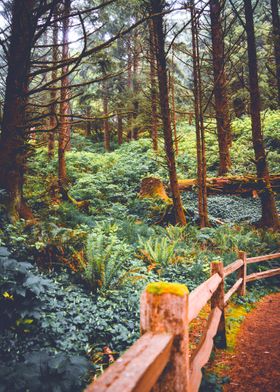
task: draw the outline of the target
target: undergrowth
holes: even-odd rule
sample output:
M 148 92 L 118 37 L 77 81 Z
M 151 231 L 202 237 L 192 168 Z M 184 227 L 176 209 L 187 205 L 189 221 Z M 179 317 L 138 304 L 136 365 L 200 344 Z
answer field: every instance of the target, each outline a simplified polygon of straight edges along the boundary
M 200 230 L 197 226 L 197 201 L 195 192 L 184 194 L 183 199 L 189 222 L 185 228 L 172 226 L 166 213 L 166 204 L 160 201 L 139 198 L 141 179 L 147 176 L 157 176 L 167 183 L 167 174 L 162 151 L 155 155 L 148 139 L 127 143 L 105 155 L 100 144 L 94 144 L 83 136 L 75 134 L 71 151 L 67 153 L 68 187 L 69 201 L 60 201 L 54 174 L 57 170 L 57 160 L 47 161 L 47 150 L 41 147 L 29 163 L 24 192 L 38 219 L 33 224 L 23 221 L 13 224 L 6 224 L 0 231 L 0 269 L 7 278 L 0 280 L 1 297 L 0 304 L 3 317 L 1 321 L 0 391 L 38 390 L 38 385 L 44 381 L 47 391 L 82 390 L 92 374 L 99 374 L 110 363 L 107 347 L 115 359 L 139 337 L 139 300 L 141 292 L 148 282 L 161 281 L 185 283 L 191 291 L 209 277 L 211 261 L 219 259 L 227 265 L 236 259 L 238 251 L 243 250 L 252 256 L 279 251 L 280 234 L 254 228 L 251 224 L 260 218 L 260 202 L 256 199 L 222 195 L 209 197 L 209 217 L 214 226 Z M 249 144 L 250 120 L 245 118 L 233 122 L 232 174 L 255 172 L 249 155 L 239 153 Z M 181 178 L 196 177 L 194 128 L 183 124 L 178 129 L 181 139 L 178 160 L 178 173 Z M 268 157 L 273 172 L 280 172 L 277 134 L 280 122 L 280 113 L 270 112 L 264 119 Z M 208 175 L 216 175 L 217 163 L 217 150 L 216 135 L 212 131 L 207 134 L 208 156 Z M 271 283 L 255 284 L 259 293 Z M 250 272 L 262 269 L 263 265 L 252 265 Z M 214 218 L 218 218 L 226 224 L 217 225 Z M 270 268 L 278 262 L 266 263 Z

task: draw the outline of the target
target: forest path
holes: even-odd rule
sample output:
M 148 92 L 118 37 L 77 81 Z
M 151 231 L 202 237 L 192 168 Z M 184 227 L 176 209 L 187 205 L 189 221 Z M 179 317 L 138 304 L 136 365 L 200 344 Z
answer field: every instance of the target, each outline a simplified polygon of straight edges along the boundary
M 254 310 L 247 315 L 241 327 L 237 337 L 235 351 L 229 363 L 229 369 L 227 373 L 230 378 L 230 383 L 224 387 L 224 392 L 233 392 L 237 391 L 250 392 L 273 392 L 280 391 L 280 293 L 265 296 L 258 304 Z

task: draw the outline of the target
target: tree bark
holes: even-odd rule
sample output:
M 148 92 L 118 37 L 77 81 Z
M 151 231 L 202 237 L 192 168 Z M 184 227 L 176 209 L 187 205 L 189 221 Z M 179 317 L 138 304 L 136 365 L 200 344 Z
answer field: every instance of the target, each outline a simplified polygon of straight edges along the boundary
M 64 65 L 62 69 L 62 75 L 64 75 L 61 80 L 61 92 L 60 115 L 59 145 L 58 148 L 58 181 L 60 193 L 64 198 L 65 192 L 65 188 L 67 180 L 67 173 L 65 153 L 67 149 L 70 142 L 70 128 L 69 107 L 69 103 L 67 100 L 69 99 L 68 78 L 67 74 L 68 72 L 68 65 Z M 62 60 L 65 61 L 69 58 L 69 49 L 68 45 L 69 41 L 68 37 L 69 33 L 69 19 L 71 0 L 64 0 L 63 20 L 62 35 L 63 33 L 62 41 L 63 39 L 62 54 Z
M 227 90 L 227 80 L 225 70 L 223 32 L 221 22 L 221 0 L 210 0 L 210 17 L 211 21 L 212 43 L 213 73 L 214 71 L 214 88 L 215 106 L 217 127 L 219 150 L 219 175 L 223 175 L 227 173 L 231 165 L 230 154 L 229 147 L 231 143 L 231 133 L 229 109 Z
M 271 0 L 272 19 L 273 33 L 274 50 L 276 67 L 277 93 L 278 91 L 278 107 L 280 107 L 280 26 L 279 9 L 278 0 Z
M 171 94 L 172 104 L 172 116 L 173 132 L 175 147 L 175 153 L 177 156 L 179 151 L 178 147 L 177 128 L 176 110 L 175 95 L 175 78 L 174 59 L 174 52 L 172 48 L 171 66 L 170 83 Z
M 6 191 L 7 197 L 5 203 L 8 217 L 11 221 L 15 221 L 21 218 L 31 218 L 32 214 L 30 210 L 27 206 L 23 198 L 23 188 L 24 174 L 26 162 L 26 143 L 27 139 L 26 135 L 27 121 L 26 107 L 27 101 L 27 94 L 29 87 L 29 78 L 31 54 L 31 50 L 34 38 L 36 27 L 33 18 L 33 12 L 35 4 L 35 0 L 14 0 L 12 10 L 12 24 L 9 50 L 7 75 L 1 137 L 0 144 L 0 188 Z
M 193 63 L 194 96 L 195 110 L 196 139 L 197 157 L 197 173 L 198 195 L 198 208 L 201 228 L 209 225 L 207 204 L 206 169 L 206 163 L 205 144 L 203 111 L 202 102 L 202 89 L 201 82 L 200 63 L 199 58 L 200 58 L 198 42 L 197 20 L 193 1 L 191 7 L 191 17 L 192 39 Z
M 162 12 L 164 8 L 164 3 L 160 0 L 150 0 L 151 12 L 154 16 L 152 17 L 156 46 L 157 72 L 159 88 L 160 105 L 163 127 L 165 151 L 166 153 L 169 176 L 170 184 L 175 215 L 175 220 L 177 224 L 184 225 L 186 224 L 186 219 L 179 191 L 177 178 L 175 157 L 172 133 L 171 120 L 168 95 L 168 86 L 167 69 L 165 51 L 165 42 Z
M 138 81 L 139 73 L 140 49 L 139 42 L 139 38 L 137 33 L 135 33 L 134 36 L 133 65 L 133 118 L 134 122 L 132 132 L 132 136 L 131 134 L 132 139 L 136 140 L 138 139 L 139 129 L 139 125 L 137 124 L 137 120 L 139 113 L 139 96 L 138 98 L 139 90 L 139 79 Z
M 118 141 L 118 145 L 122 145 L 123 141 L 123 126 L 122 117 L 120 113 L 118 113 L 117 116 L 117 131 Z
M 151 103 L 151 133 L 152 143 L 154 151 L 158 151 L 158 129 L 157 106 L 157 91 L 156 72 L 155 43 L 153 28 L 153 24 L 152 20 L 149 20 L 149 35 L 150 69 L 150 85 L 151 93 L 150 91 L 151 97 L 150 95 Z
M 133 63 L 133 55 L 132 50 L 131 37 L 129 37 L 127 41 L 127 86 L 129 94 L 130 95 L 131 94 L 132 95 L 133 82 L 132 77 Z M 127 119 L 127 141 L 131 140 L 133 136 L 132 123 L 133 116 L 132 113 L 129 113 Z
M 86 122 L 86 133 L 85 131 L 86 137 L 90 137 L 91 135 L 91 130 L 92 124 L 90 120 L 88 119 Z M 86 117 L 89 118 L 91 117 L 91 107 L 89 104 L 86 108 Z
M 216 177 L 210 177 L 206 179 L 207 193 L 210 194 L 230 194 L 247 196 L 258 196 L 262 190 L 259 183 L 257 181 L 257 176 L 247 175 L 245 176 L 238 176 Z M 179 189 L 182 191 L 192 191 L 194 187 L 198 185 L 197 179 L 183 179 L 178 181 L 179 185 Z M 280 193 L 280 175 L 272 175 L 270 178 L 271 186 L 274 192 Z
M 271 186 L 269 172 L 264 145 L 261 122 L 260 110 L 261 106 L 258 76 L 258 67 L 256 49 L 256 44 L 254 28 L 253 11 L 251 0 L 244 0 L 246 27 L 248 54 L 249 76 L 250 95 L 252 130 L 252 136 L 258 180 L 262 190 L 260 195 L 261 199 L 262 213 L 262 224 L 265 226 L 279 229 L 280 224 L 273 192 Z
M 57 98 L 57 94 L 56 90 L 51 90 L 50 95 L 51 102 L 51 106 L 50 111 L 51 111 L 50 118 L 50 129 L 54 129 L 55 128 L 57 124 L 56 113 L 57 106 L 56 102 Z M 52 58 L 53 64 L 57 64 L 59 56 L 58 41 L 58 24 L 55 20 L 53 28 L 53 41 Z M 55 142 L 55 133 L 53 132 L 49 132 L 48 143 L 48 155 L 49 159 L 50 159 L 54 157 Z M 56 69 L 52 71 L 52 80 L 56 80 L 57 78 L 57 71 Z M 57 9 L 54 13 L 54 18 L 56 21 L 57 15 Z M 55 85 L 51 86 L 55 88 Z
M 103 80 L 103 113 L 104 117 L 105 117 L 103 122 L 104 132 L 104 145 L 105 151 L 110 152 L 111 147 L 110 146 L 110 132 L 108 116 L 108 84 L 107 80 Z

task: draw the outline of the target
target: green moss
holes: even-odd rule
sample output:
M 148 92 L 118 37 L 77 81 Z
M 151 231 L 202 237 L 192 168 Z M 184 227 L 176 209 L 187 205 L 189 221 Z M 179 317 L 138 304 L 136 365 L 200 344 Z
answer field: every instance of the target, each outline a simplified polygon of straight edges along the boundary
M 226 331 L 227 343 L 227 347 L 229 351 L 233 351 L 235 346 L 236 340 L 241 324 L 245 317 L 251 307 L 250 306 L 248 310 L 248 306 L 235 304 L 231 304 L 228 308 L 226 312 L 226 318 L 227 326 Z
M 146 292 L 157 295 L 167 294 L 173 294 L 179 296 L 183 296 L 189 293 L 188 289 L 185 285 L 177 283 L 159 282 L 155 282 L 148 284 L 146 288 Z

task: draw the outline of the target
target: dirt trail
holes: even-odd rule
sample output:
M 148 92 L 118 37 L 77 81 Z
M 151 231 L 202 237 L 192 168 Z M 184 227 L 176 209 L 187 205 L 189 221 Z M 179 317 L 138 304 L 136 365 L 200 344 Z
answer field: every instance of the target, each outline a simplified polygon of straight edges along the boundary
M 229 364 L 230 368 L 228 372 L 230 379 L 230 383 L 224 387 L 224 391 L 229 392 L 275 392 L 280 391 L 280 293 L 265 296 L 254 310 L 247 315 L 238 333 L 235 353 L 232 357 Z

